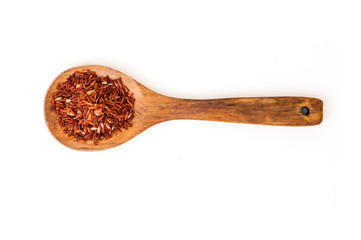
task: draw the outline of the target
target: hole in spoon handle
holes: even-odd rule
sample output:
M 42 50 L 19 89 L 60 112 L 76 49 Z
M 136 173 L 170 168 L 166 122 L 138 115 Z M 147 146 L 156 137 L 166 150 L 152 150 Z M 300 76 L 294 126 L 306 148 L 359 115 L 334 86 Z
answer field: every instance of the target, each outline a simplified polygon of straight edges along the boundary
M 307 106 L 303 106 L 300 111 L 303 115 L 308 116 L 310 114 L 310 110 Z

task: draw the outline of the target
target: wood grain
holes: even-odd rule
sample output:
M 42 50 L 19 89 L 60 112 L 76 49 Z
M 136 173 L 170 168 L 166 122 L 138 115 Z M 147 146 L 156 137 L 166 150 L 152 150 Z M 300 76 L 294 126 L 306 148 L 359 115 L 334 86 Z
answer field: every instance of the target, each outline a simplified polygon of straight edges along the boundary
M 303 97 L 262 97 L 242 98 L 208 99 L 204 100 L 186 99 L 178 99 L 155 94 L 150 92 L 149 95 L 145 93 L 146 104 L 145 123 L 150 126 L 163 121 L 178 119 L 190 119 L 242 123 L 284 126 L 309 126 L 318 124 L 322 121 L 323 109 L 323 104 L 320 99 Z M 301 111 L 302 107 L 307 107 L 309 110 L 309 115 L 304 115 Z
M 181 119 L 207 120 L 214 121 L 284 126 L 309 126 L 321 123 L 323 114 L 323 104 L 321 100 L 316 98 L 298 97 L 264 97 L 242 98 L 208 99 L 203 100 L 195 99 L 182 99 L 165 96 L 157 93 L 144 86 L 125 74 L 114 69 L 103 66 L 95 65 L 87 65 L 70 69 L 64 72 L 57 77 L 49 88 L 44 103 L 44 111 L 46 122 L 51 132 L 58 141 L 71 148 L 79 150 L 90 151 L 108 149 L 119 145 L 129 140 L 148 128 L 158 123 L 170 120 Z M 116 134 L 110 139 L 100 141 L 99 145 L 95 145 L 90 141 L 84 142 L 77 142 L 73 139 L 68 139 L 67 134 L 63 133 L 56 119 L 56 114 L 50 111 L 51 101 L 52 94 L 56 91 L 56 87 L 58 83 L 65 81 L 67 77 L 77 71 L 82 71 L 88 69 L 93 70 L 100 76 L 104 76 L 108 75 L 111 78 L 117 78 L 122 77 L 124 84 L 134 93 L 135 101 L 135 116 L 132 122 L 133 126 L 127 130 Z M 302 108 L 307 108 L 309 112 L 306 114 L 302 112 Z

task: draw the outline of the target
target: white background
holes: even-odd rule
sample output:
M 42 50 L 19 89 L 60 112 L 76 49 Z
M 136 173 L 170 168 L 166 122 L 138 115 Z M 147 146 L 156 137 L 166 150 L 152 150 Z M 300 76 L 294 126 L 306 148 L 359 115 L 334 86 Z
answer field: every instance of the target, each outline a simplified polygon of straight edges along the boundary
M 0 239 L 158 239 L 361 239 L 361 182 L 359 85 L 361 57 L 360 44 L 360 6 L 351 1 L 223 1 L 4 1 L 0 3 L 1 132 L 0 179 Z M 63 146 L 53 138 L 46 127 L 43 115 L 43 102 L 48 87 L 58 74 L 71 67 L 86 64 L 101 64 L 123 71 L 146 86 L 162 94 L 186 98 L 209 98 L 253 96 L 304 96 L 321 98 L 324 102 L 324 122 L 316 127 L 277 127 L 198 121 L 171 121 L 154 126 L 130 141 L 114 149 L 93 153 L 74 151 Z

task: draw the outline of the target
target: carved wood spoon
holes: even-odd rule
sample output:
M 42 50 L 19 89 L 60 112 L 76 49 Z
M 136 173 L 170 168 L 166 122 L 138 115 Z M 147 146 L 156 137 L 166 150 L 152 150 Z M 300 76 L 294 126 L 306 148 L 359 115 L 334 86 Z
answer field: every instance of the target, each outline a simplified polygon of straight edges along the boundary
M 125 74 L 114 69 L 108 67 L 97 65 L 87 65 L 72 68 L 60 74 L 50 86 L 46 95 L 44 107 L 46 124 L 51 132 L 58 141 L 67 146 L 76 150 L 91 151 L 108 149 L 119 145 L 129 140 L 148 128 L 158 123 L 169 120 L 182 119 L 189 119 L 244 123 L 284 126 L 309 126 L 318 124 L 322 121 L 323 111 L 323 104 L 320 99 L 303 97 L 267 97 L 235 98 L 200 100 L 174 98 L 162 95 L 152 91 Z M 98 76 L 104 76 L 108 75 L 111 79 L 122 78 L 124 83 L 134 95 L 135 99 L 135 116 L 132 122 L 133 126 L 127 130 L 114 134 L 111 138 L 100 141 L 98 145 L 94 145 L 92 141 L 82 142 L 71 139 L 63 132 L 60 126 L 57 122 L 55 112 L 50 111 L 52 94 L 56 91 L 56 86 L 61 82 L 66 81 L 67 77 L 77 71 L 82 71 L 88 69 L 96 72 Z

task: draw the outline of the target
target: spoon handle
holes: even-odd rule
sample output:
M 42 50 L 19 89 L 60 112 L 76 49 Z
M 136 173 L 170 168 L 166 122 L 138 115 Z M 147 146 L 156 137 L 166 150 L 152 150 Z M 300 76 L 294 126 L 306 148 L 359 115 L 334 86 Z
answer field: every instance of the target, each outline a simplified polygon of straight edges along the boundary
M 229 122 L 283 126 L 309 126 L 318 124 L 322 121 L 323 111 L 323 103 L 320 99 L 303 97 L 262 97 L 240 98 L 216 99 L 203 100 L 181 99 L 162 96 L 160 103 L 153 105 L 153 107 L 147 108 L 148 116 L 157 116 L 158 122 L 176 119 L 191 119 Z

